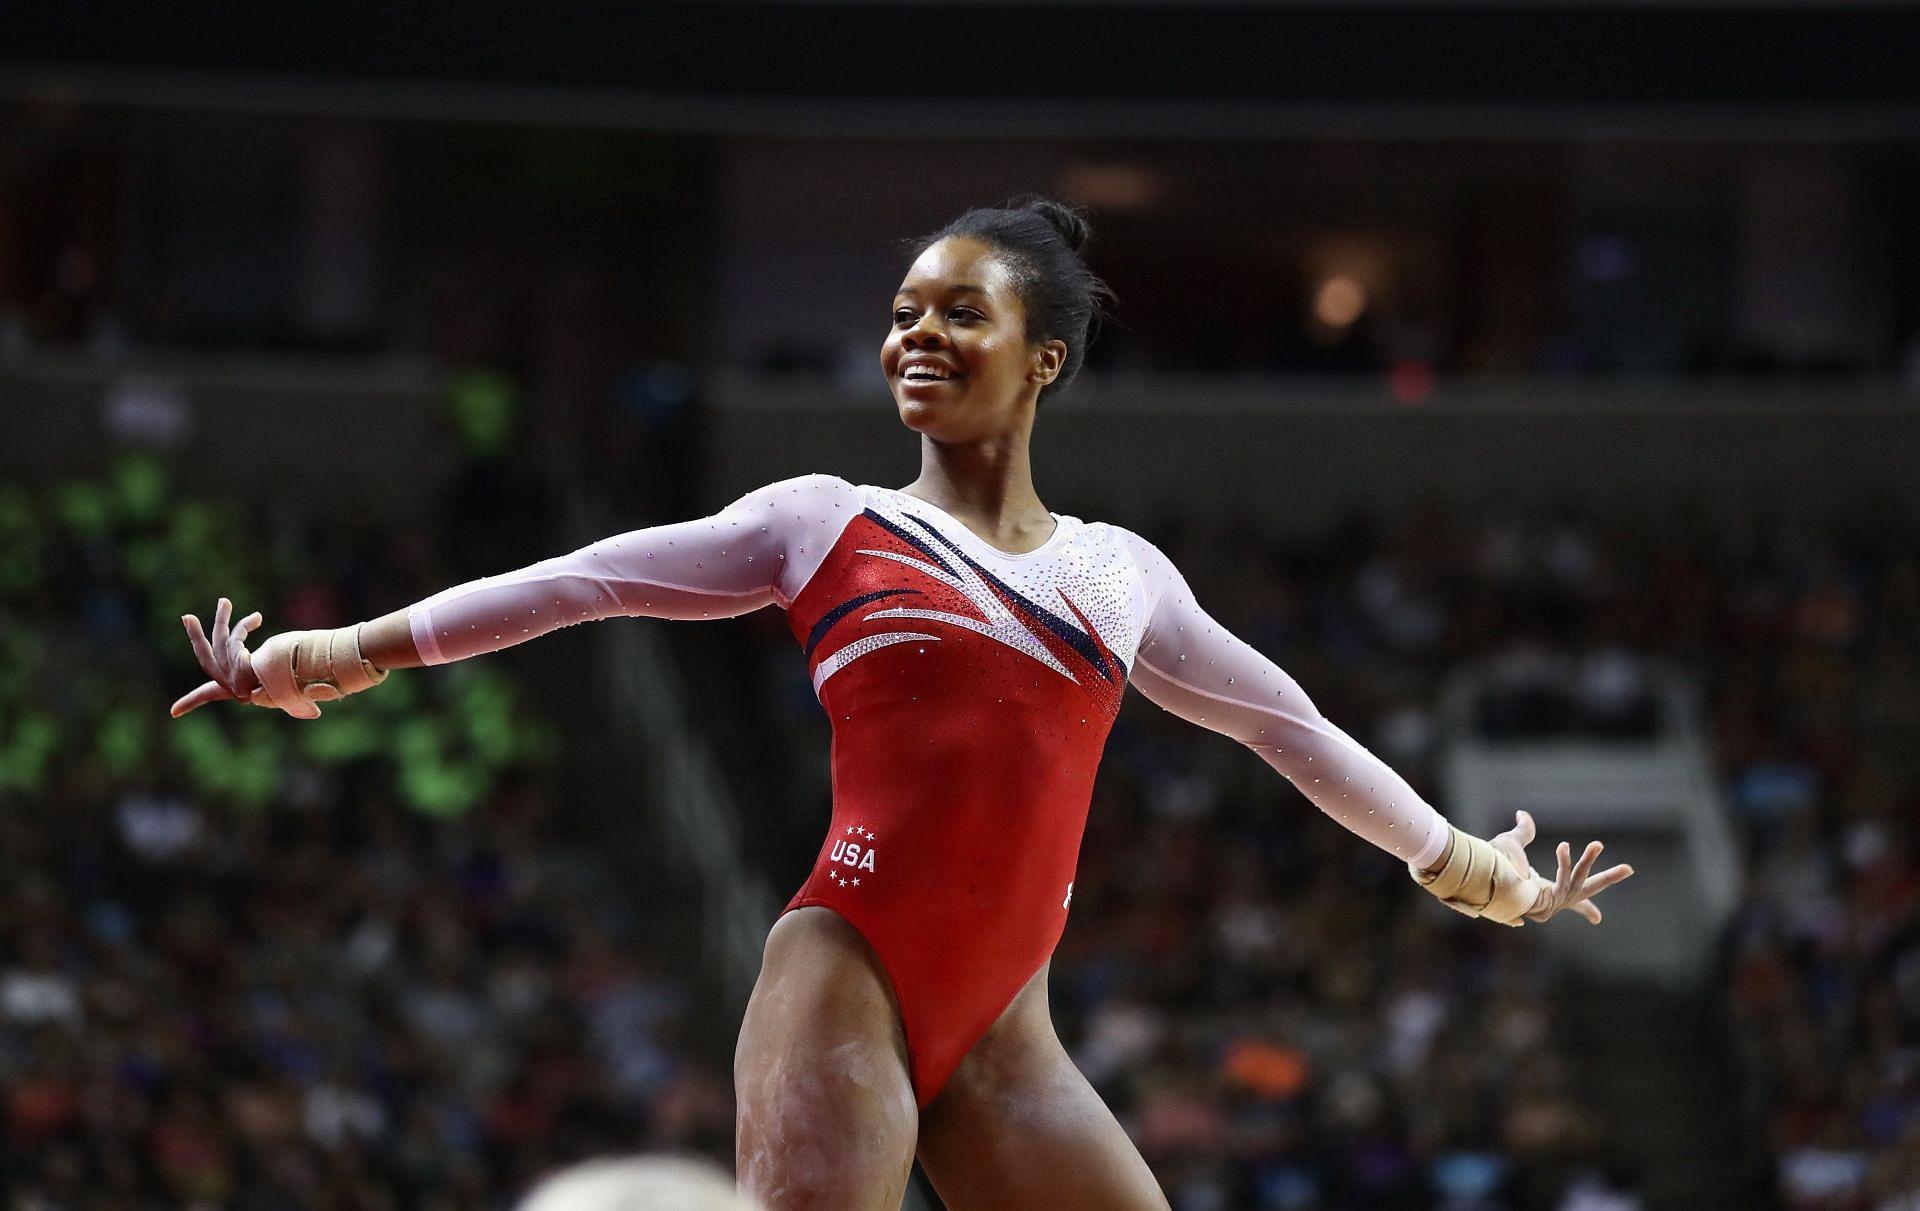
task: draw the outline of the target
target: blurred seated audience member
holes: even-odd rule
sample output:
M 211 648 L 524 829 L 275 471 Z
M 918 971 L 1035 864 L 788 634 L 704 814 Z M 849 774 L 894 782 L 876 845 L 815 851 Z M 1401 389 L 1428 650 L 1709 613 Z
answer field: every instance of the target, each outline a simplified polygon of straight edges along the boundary
M 519 1206 L 518 1211 L 759 1211 L 759 1204 L 736 1190 L 734 1183 L 722 1170 L 706 1162 L 681 1157 L 643 1156 L 617 1159 L 599 1159 L 582 1162 L 546 1178 Z

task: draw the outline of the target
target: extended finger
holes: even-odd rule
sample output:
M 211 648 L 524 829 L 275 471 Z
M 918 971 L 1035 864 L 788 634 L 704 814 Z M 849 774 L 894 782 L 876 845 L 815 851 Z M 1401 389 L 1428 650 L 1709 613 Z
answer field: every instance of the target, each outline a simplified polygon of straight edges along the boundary
M 197 660 L 208 675 L 217 675 L 220 670 L 213 648 L 203 630 L 197 615 L 184 615 L 182 620 Z
M 237 686 L 248 680 L 252 671 L 250 658 L 245 646 L 247 635 L 260 625 L 262 614 L 255 612 L 235 625 L 229 637 L 225 651 L 226 661 L 224 670 L 230 683 Z
M 1578 913 L 1592 924 L 1599 925 L 1602 920 L 1601 910 L 1590 900 L 1582 900 L 1571 905 L 1571 910 Z
M 210 680 L 177 700 L 170 709 L 171 717 L 178 718 L 210 702 L 233 697 L 227 689 L 217 681 Z
M 224 648 L 231 617 L 232 607 L 230 599 L 221 596 L 217 601 L 211 638 L 216 648 Z
M 1538 875 L 1541 889 L 1534 908 L 1527 913 L 1528 918 L 1537 922 L 1545 922 L 1567 905 L 1573 894 L 1568 845 L 1563 841 L 1556 848 L 1556 872 L 1552 881 Z
M 1629 864 L 1619 864 L 1587 880 L 1579 893 L 1584 897 L 1589 897 L 1630 877 L 1635 872 Z
M 1602 843 L 1597 840 L 1589 843 L 1573 870 L 1573 881 L 1576 886 L 1586 879 L 1594 863 L 1600 855 L 1604 847 Z

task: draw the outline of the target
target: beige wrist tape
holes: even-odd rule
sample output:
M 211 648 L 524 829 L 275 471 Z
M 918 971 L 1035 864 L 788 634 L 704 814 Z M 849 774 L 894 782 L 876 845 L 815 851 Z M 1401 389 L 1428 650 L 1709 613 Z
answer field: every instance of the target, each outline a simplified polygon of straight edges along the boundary
M 1510 925 L 1521 925 L 1537 894 L 1527 878 L 1487 841 L 1467 833 L 1450 824 L 1454 844 L 1443 868 L 1429 877 L 1409 863 L 1411 877 L 1448 906 L 1469 916 L 1482 917 Z
M 309 718 L 299 706 L 335 700 L 380 684 L 389 675 L 364 659 L 359 647 L 358 625 L 345 628 L 288 632 L 273 637 L 253 656 L 255 672 L 276 707 Z

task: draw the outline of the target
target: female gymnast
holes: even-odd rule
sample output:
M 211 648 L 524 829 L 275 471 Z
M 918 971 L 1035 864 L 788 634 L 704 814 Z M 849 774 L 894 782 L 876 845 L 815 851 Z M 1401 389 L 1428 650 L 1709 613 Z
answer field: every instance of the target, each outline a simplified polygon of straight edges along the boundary
M 1161 707 L 1247 745 L 1343 827 L 1407 863 L 1413 879 L 1454 909 L 1514 926 L 1571 909 L 1598 924 L 1593 895 L 1632 874 L 1624 864 L 1593 875 L 1597 841 L 1575 863 L 1563 841 L 1551 880 L 1529 867 L 1530 816 L 1488 841 L 1452 827 L 1389 768 L 1322 716 L 1296 682 L 1200 609 L 1181 574 L 1150 542 L 1123 528 L 1047 511 L 1032 484 L 1028 441 L 1039 403 L 1072 381 L 1106 291 L 1080 258 L 1087 224 L 1067 207 L 1043 199 L 967 212 L 921 244 L 895 296 L 880 361 L 903 423 L 920 436 L 920 475 L 898 490 L 816 474 L 761 487 L 708 518 L 628 532 L 512 572 L 460 585 L 378 619 L 342 629 L 280 633 L 248 653 L 256 612 L 229 629 L 230 602 L 220 599 L 209 638 L 194 615 L 182 619 L 208 681 L 173 704 L 175 716 L 228 697 L 314 719 L 319 703 L 378 684 L 390 670 L 469 659 L 578 622 L 621 616 L 729 618 L 775 603 L 785 610 L 833 729 L 831 829 L 810 875 L 772 928 L 736 1047 L 737 1175 L 742 1188 L 772 1208 L 897 1209 L 916 1154 L 943 1201 L 953 1210 L 1168 1208 L 1149 1167 L 1057 1040 L 1047 1005 L 1047 963 L 1070 913 L 1075 864 L 1099 754 L 1129 682 Z

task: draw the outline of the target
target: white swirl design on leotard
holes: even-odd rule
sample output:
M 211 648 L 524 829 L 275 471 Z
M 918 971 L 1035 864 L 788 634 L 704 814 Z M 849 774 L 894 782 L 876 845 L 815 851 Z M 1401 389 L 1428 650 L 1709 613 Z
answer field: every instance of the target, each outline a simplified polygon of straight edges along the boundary
M 824 682 L 834 673 L 860 657 L 885 647 L 900 643 L 916 641 L 939 642 L 939 637 L 922 633 L 899 631 L 869 635 L 856 640 L 819 661 L 812 676 L 812 685 L 817 698 Z
M 912 554 L 882 549 L 858 549 L 858 554 L 900 562 L 961 593 L 983 616 L 976 618 L 947 611 L 902 607 L 879 609 L 864 615 L 862 620 L 901 619 L 941 621 L 987 637 L 1032 658 L 1078 685 L 1078 679 L 964 559 L 953 559 L 949 568 Z M 822 660 L 815 670 L 813 681 L 816 697 L 827 678 L 856 659 L 889 644 L 929 636 L 905 631 L 880 633 L 857 640 Z M 910 523 L 923 532 L 934 546 L 945 542 L 926 522 L 909 514 L 899 513 L 890 521 Z

